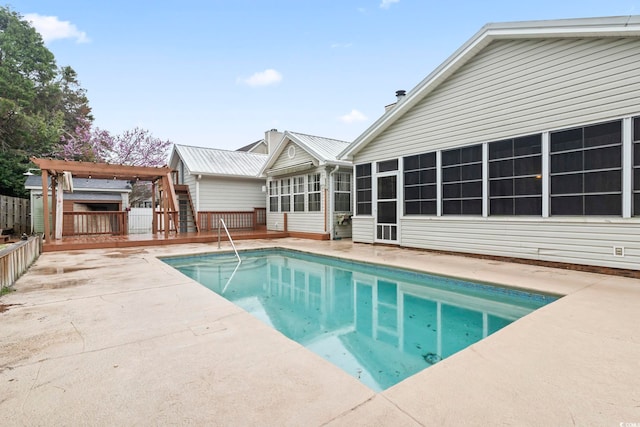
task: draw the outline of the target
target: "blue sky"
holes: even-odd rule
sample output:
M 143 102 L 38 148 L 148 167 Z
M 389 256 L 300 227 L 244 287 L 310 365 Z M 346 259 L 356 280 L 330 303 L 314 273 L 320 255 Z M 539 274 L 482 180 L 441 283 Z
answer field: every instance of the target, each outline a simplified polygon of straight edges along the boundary
M 68 65 L 75 69 L 91 103 L 96 126 L 117 133 L 138 126 L 150 130 L 154 136 L 176 143 L 233 150 L 262 138 L 267 129 L 275 128 L 352 141 L 384 112 L 384 105 L 394 102 L 396 89 L 410 90 L 488 22 L 496 22 L 640 14 L 640 0 L 518 1 L 332 0 L 214 0 L 204 1 L 68 0 L 14 0 L 6 4 L 33 22 L 60 66 Z

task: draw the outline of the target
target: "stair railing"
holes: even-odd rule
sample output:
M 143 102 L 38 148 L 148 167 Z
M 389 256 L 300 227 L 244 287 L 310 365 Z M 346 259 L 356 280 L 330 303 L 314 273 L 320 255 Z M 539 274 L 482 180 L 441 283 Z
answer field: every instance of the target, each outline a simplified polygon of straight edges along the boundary
M 222 217 L 219 219 L 218 232 L 218 249 L 222 248 L 221 247 L 221 225 L 223 226 L 237 258 L 238 258 L 239 264 L 241 263 L 241 259 L 233 241 L 226 225 Z

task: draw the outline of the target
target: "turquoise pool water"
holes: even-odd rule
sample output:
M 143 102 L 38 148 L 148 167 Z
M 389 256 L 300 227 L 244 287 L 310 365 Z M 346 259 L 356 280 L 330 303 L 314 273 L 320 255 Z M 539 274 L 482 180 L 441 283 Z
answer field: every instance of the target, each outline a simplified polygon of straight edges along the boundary
M 410 271 L 281 249 L 270 249 L 239 252 L 243 263 L 238 263 L 234 254 L 215 254 L 168 258 L 163 261 L 244 309 L 259 319 L 352 375 L 374 390 L 381 391 L 463 349 L 549 302 L 555 301 L 556 297 Z

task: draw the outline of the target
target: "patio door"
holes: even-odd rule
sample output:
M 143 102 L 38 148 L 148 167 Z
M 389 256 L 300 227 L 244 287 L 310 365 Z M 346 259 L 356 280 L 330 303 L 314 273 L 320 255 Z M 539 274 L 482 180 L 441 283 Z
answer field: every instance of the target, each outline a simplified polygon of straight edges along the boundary
M 397 171 L 377 177 L 376 234 L 376 241 L 385 242 L 396 243 L 398 239 L 397 234 L 398 221 L 397 206 L 397 196 L 398 172 Z

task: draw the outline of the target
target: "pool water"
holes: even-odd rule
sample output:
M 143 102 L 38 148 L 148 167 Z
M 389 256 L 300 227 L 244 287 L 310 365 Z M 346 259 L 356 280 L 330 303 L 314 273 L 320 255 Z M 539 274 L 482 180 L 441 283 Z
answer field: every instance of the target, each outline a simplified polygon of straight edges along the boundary
M 381 391 L 467 347 L 555 299 L 557 297 L 410 271 L 281 249 L 242 251 L 240 264 L 234 254 L 213 254 L 162 259 L 166 263 L 242 308 L 264 322 L 342 369 L 376 391 Z

